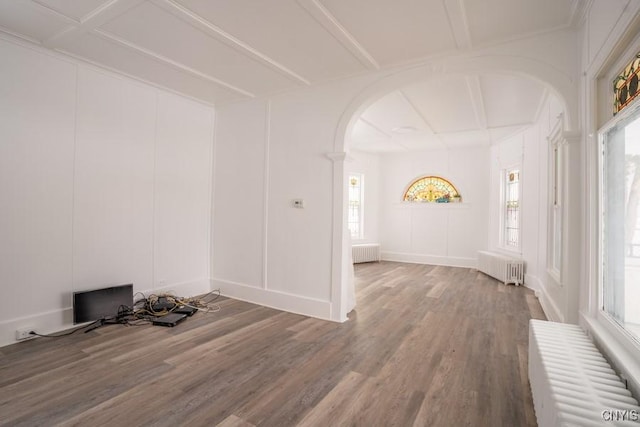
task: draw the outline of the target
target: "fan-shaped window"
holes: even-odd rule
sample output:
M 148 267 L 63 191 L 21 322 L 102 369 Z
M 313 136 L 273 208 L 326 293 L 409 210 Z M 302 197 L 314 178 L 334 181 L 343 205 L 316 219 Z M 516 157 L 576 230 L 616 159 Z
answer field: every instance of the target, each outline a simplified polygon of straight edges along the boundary
M 446 179 L 436 176 L 426 176 L 418 179 L 409 186 L 404 195 L 403 200 L 411 202 L 429 202 L 446 203 L 452 201 L 460 201 L 460 194 L 453 184 Z

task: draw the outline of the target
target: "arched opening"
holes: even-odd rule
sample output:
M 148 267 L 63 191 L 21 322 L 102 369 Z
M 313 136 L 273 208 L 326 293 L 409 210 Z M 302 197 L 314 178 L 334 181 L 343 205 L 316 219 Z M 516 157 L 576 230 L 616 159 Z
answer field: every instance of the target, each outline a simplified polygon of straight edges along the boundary
M 367 88 L 354 100 L 344 113 L 336 133 L 335 152 L 347 152 L 342 182 L 334 184 L 335 201 L 346 207 L 348 203 L 346 180 L 350 173 L 362 171 L 353 167 L 354 153 L 360 150 L 381 153 L 385 157 L 395 157 L 394 165 L 385 167 L 384 186 L 396 188 L 407 185 L 408 178 L 400 176 L 396 184 L 389 174 L 399 170 L 412 177 L 434 175 L 451 177 L 452 169 L 458 176 L 465 175 L 460 184 L 465 197 L 464 203 L 428 210 L 410 209 L 400 203 L 386 206 L 385 212 L 421 216 L 415 223 L 430 222 L 432 218 L 448 216 L 450 227 L 445 232 L 456 236 L 449 246 L 453 247 L 469 236 L 467 219 L 479 210 L 496 237 L 472 236 L 476 244 L 462 256 L 429 252 L 424 239 L 420 240 L 421 247 L 413 246 L 386 248 L 391 259 L 409 255 L 410 262 L 441 261 L 450 265 L 471 266 L 473 251 L 499 245 L 502 224 L 491 220 L 496 206 L 489 206 L 490 202 L 500 199 L 501 184 L 496 177 L 508 169 L 523 168 L 523 182 L 531 187 L 533 182 L 546 181 L 548 159 L 545 146 L 539 149 L 537 161 L 544 164 L 544 170 L 536 176 L 531 164 L 522 165 L 522 153 L 532 145 L 526 132 L 544 116 L 547 127 L 543 140 L 557 127 L 564 133 L 576 128 L 575 86 L 569 77 L 547 65 L 527 58 L 505 57 L 477 57 L 458 60 L 445 66 L 424 66 L 386 77 Z M 334 271 L 334 277 L 341 277 L 332 290 L 334 320 L 345 320 L 350 307 L 343 303 L 350 292 L 353 265 L 349 262 L 350 240 L 347 236 L 346 212 L 343 208 L 342 220 L 334 222 L 334 241 L 342 243 L 338 253 L 334 252 L 334 267 L 340 264 L 340 271 Z M 486 191 L 484 200 L 472 174 L 464 173 L 476 168 L 487 172 L 481 186 Z M 522 142 L 517 149 L 495 148 L 511 138 L 511 147 L 518 139 Z M 547 222 L 536 224 L 536 233 L 547 237 Z M 535 214 L 547 216 L 546 198 Z M 414 236 L 421 230 L 403 230 L 397 235 Z M 368 189 L 375 186 L 365 174 L 363 179 Z M 393 218 L 387 216 L 379 222 L 392 225 Z M 415 158 L 413 162 L 397 160 L 403 156 Z M 503 164 L 491 164 L 497 156 L 504 160 Z M 364 230 L 369 225 L 364 208 Z M 518 247 L 520 254 L 532 248 Z M 534 213 L 528 212 L 525 216 L 532 217 Z M 367 149 L 367 140 L 373 141 Z M 372 199 L 365 194 L 364 201 Z M 386 240 L 379 235 L 376 240 Z M 546 239 L 539 244 L 547 245 Z

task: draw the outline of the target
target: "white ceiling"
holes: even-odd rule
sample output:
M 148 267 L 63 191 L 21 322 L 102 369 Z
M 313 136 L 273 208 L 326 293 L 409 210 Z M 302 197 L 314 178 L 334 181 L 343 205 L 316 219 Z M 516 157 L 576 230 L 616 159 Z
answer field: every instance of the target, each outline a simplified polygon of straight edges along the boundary
M 379 99 L 365 110 L 355 124 L 349 138 L 349 147 L 364 151 L 381 152 L 396 152 L 439 149 L 451 149 L 473 146 L 487 146 L 525 129 L 535 123 L 549 94 L 542 84 L 527 78 L 496 74 L 484 75 L 470 74 L 463 76 L 445 76 L 409 86 L 393 92 Z
M 326 81 L 506 41 L 512 39 L 571 27 L 587 0 L 8 0 L 0 0 L 0 31 L 207 102 L 217 104 L 273 94 Z M 530 82 L 511 80 L 505 85 L 501 76 L 470 76 L 463 85 L 459 80 L 452 86 L 434 83 L 417 85 L 386 97 L 383 103 L 410 104 L 413 111 L 403 113 L 435 144 L 465 144 L 464 132 L 491 139 L 507 128 L 531 121 L 531 103 L 523 110 L 518 98 L 508 95 L 511 89 L 524 89 L 535 98 L 540 98 L 540 88 Z M 370 123 L 379 129 L 361 131 L 388 133 L 384 123 Z M 407 135 L 402 144 L 412 145 L 414 140 Z M 507 96 L 486 96 L 495 91 Z M 447 108 L 456 108 L 454 116 Z M 477 124 L 470 119 L 475 113 Z

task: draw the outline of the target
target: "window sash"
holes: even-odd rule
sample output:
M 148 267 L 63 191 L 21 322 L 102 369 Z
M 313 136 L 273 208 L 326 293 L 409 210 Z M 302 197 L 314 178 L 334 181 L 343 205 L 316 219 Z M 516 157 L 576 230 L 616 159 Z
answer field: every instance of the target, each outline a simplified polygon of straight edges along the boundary
M 636 340 L 640 340 L 640 253 L 640 132 L 640 109 L 636 108 L 614 120 L 611 126 L 600 132 L 602 185 L 600 190 L 601 194 L 601 213 L 602 273 L 600 287 L 600 309 Z
M 353 239 L 363 239 L 363 229 L 362 225 L 363 221 L 363 174 L 350 174 L 348 182 L 348 213 L 347 224 Z
M 515 167 L 504 170 L 503 180 L 504 184 L 503 207 L 503 246 L 508 249 L 515 250 L 520 249 L 520 228 L 521 216 L 520 212 L 521 172 L 519 167 Z

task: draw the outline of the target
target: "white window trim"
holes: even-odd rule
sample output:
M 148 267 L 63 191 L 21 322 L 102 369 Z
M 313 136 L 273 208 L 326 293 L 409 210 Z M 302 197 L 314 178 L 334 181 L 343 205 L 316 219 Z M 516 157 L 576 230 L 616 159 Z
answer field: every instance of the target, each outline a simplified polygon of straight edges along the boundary
M 515 163 L 510 166 L 501 169 L 500 174 L 500 226 L 499 245 L 497 248 L 510 254 L 522 255 L 522 200 L 523 178 L 522 163 Z M 518 202 L 519 210 L 518 235 L 518 243 L 517 247 L 506 245 L 506 185 L 507 187 L 506 178 L 507 172 L 516 168 L 519 172 Z
M 603 255 L 602 234 L 604 223 L 603 211 L 604 207 L 604 178 L 602 173 L 604 165 L 604 140 L 603 136 L 621 121 L 640 110 L 640 97 L 610 120 L 597 131 L 597 150 L 595 164 L 597 175 L 596 217 L 597 229 L 595 234 L 596 252 L 595 278 L 592 282 L 591 295 L 595 296 L 589 302 L 589 313 L 581 313 L 581 318 L 587 325 L 598 343 L 621 371 L 623 378 L 629 380 L 629 386 L 636 396 L 640 395 L 640 340 L 629 333 L 604 310 L 603 289 Z
M 357 237 L 351 236 L 352 241 L 359 243 L 365 240 L 364 233 L 364 198 L 365 194 L 364 179 L 364 174 L 360 172 L 350 172 L 348 175 L 348 181 L 350 181 L 351 176 L 357 176 L 360 182 L 360 193 L 359 224 L 359 234 Z M 348 182 L 348 185 L 347 193 L 349 193 L 350 182 Z
M 583 254 L 585 258 L 582 280 L 587 281 L 582 290 L 587 290 L 586 295 L 581 296 L 580 323 L 596 341 L 599 347 L 618 370 L 629 380 L 628 386 L 636 396 L 640 396 L 640 348 L 631 340 L 625 334 L 617 324 L 609 319 L 599 310 L 600 302 L 600 280 L 602 260 L 601 254 L 600 233 L 602 227 L 600 190 L 602 183 L 600 159 L 601 148 L 598 142 L 598 130 L 607 126 L 598 126 L 599 112 L 604 111 L 610 112 L 612 95 L 611 86 L 615 73 L 624 67 L 630 57 L 640 50 L 640 36 L 638 32 L 637 15 L 640 11 L 640 3 L 633 3 L 626 8 L 616 25 L 585 72 L 585 93 L 584 101 L 588 104 L 586 108 L 585 136 L 583 140 L 586 157 L 586 172 L 585 191 L 587 200 L 584 206 L 587 214 L 585 219 L 584 230 L 587 239 Z M 619 46 L 630 37 L 635 37 L 626 48 Z M 606 85 L 607 92 L 601 91 L 601 85 Z
M 548 245 L 547 256 L 547 272 L 551 279 L 559 286 L 563 286 L 565 260 L 567 259 L 566 252 L 568 211 L 565 200 L 568 195 L 567 179 L 566 172 L 568 168 L 567 162 L 568 156 L 568 140 L 563 131 L 564 118 L 562 113 L 558 118 L 557 122 L 547 139 L 549 143 L 548 149 L 549 153 L 548 158 L 548 205 L 547 238 Z M 555 234 L 555 219 L 559 220 L 560 236 Z M 559 255 L 554 252 L 553 247 L 559 247 Z M 557 265 L 553 255 L 558 256 Z

